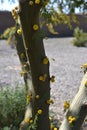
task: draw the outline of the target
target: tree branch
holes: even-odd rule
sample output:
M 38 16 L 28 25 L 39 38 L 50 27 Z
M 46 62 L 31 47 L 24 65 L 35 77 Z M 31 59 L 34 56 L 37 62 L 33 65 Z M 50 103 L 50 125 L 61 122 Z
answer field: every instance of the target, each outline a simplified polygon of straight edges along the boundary
M 86 85 L 87 81 L 87 72 L 86 72 L 81 82 L 81 84 L 78 92 L 73 100 L 67 113 L 66 112 L 66 116 L 62 124 L 63 125 L 61 125 L 59 130 L 80 130 L 82 124 L 86 115 L 87 115 L 87 105 L 84 104 L 84 101 L 87 100 L 87 83 Z M 74 120 L 75 121 L 70 122 L 70 116 L 72 116 Z

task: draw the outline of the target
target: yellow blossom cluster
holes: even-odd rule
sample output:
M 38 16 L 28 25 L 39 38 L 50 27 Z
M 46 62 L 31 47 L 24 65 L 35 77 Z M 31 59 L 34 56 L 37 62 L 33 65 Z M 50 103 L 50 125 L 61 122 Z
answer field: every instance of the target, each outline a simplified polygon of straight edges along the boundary
M 21 74 L 21 76 L 23 76 L 27 74 L 27 71 L 23 71 L 19 74 Z
M 28 118 L 26 118 L 25 121 L 27 123 L 29 123 L 30 119 Z
M 55 127 L 53 130 L 57 130 L 59 129 Z
M 27 95 L 27 102 L 30 102 L 32 98 L 31 95 Z
M 40 109 L 36 112 L 40 115 L 43 113 L 42 109 Z
M 85 87 L 87 87 L 87 80 L 85 83 Z
M 26 57 L 25 56 L 24 53 L 21 53 L 20 56 L 22 58 Z
M 52 76 L 50 79 L 51 82 L 55 82 L 55 76 Z
M 50 119 L 48 120 L 53 121 L 53 118 L 51 117 L 48 118 Z
M 82 65 L 81 68 L 87 68 L 87 63 L 86 63 Z
M 35 0 L 35 4 L 39 4 L 40 2 L 40 0 Z
M 17 32 L 20 36 L 22 33 L 22 29 L 21 28 L 17 30 Z
M 44 82 L 46 80 L 47 76 L 47 74 L 45 74 L 40 76 L 39 75 L 39 80 Z
M 35 3 L 31 0 L 30 0 L 29 3 L 30 7 L 31 6 Z
M 33 120 L 31 118 L 29 122 L 31 125 L 33 122 Z
M 14 19 L 15 20 L 17 20 L 18 16 L 16 10 L 14 9 L 13 8 L 12 12 L 11 12 Z
M 64 104 L 64 109 L 68 109 L 70 106 L 70 105 L 68 101 L 67 100 Z
M 47 104 L 53 104 L 55 102 L 51 99 L 49 99 L 48 101 L 47 99 Z
M 41 97 L 38 95 L 36 95 L 35 98 L 38 99 Z
M 76 121 L 76 118 L 72 116 L 69 116 L 68 118 L 69 124 L 74 124 L 72 123 Z
M 55 125 L 51 124 L 50 124 L 50 129 L 53 130 L 57 130 L 59 129 L 53 126 Z
M 46 56 L 43 60 L 43 64 L 48 64 L 49 61 L 47 57 Z
M 54 126 L 53 124 L 50 124 L 50 129 L 53 130 Z
M 38 30 L 39 26 L 36 24 L 33 25 L 33 30 L 36 30 L 34 31 Z
M 32 124 L 33 122 L 33 120 L 29 118 L 27 118 L 26 117 L 25 122 L 28 123 Z

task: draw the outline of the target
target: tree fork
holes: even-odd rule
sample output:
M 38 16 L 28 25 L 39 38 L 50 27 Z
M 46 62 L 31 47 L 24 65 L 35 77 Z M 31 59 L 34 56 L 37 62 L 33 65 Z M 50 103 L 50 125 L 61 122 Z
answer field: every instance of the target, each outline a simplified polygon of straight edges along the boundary
M 50 130 L 49 117 L 49 105 L 46 101 L 50 99 L 50 83 L 49 66 L 49 62 L 46 63 L 48 64 L 44 64 L 43 61 L 45 59 L 47 59 L 44 48 L 43 43 L 43 37 L 44 36 L 40 35 L 40 31 L 41 32 L 39 24 L 39 13 L 41 6 L 42 3 L 37 4 L 34 0 L 31 6 L 30 1 L 24 0 L 19 0 L 20 13 L 19 14 L 21 25 L 23 33 L 23 37 L 24 43 L 25 48 L 27 48 L 27 54 L 29 59 L 31 71 L 32 79 L 33 84 L 35 93 L 34 101 L 32 101 L 32 116 L 33 121 L 38 112 L 40 114 L 38 117 L 38 122 L 36 128 L 36 130 Z M 38 94 L 39 98 L 37 100 L 37 96 Z M 39 112 L 42 111 L 41 115 Z

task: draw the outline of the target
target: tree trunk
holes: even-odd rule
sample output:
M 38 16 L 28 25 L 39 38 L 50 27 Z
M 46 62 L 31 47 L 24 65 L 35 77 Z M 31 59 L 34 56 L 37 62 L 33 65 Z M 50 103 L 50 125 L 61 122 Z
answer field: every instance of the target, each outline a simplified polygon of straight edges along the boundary
M 41 3 L 36 5 L 34 1 L 32 6 L 29 2 L 30 1 L 24 0 L 19 0 L 20 10 L 20 11 L 19 15 L 22 29 L 23 33 L 23 36 L 24 44 L 28 58 L 30 65 L 31 72 L 33 85 L 34 88 L 33 89 L 35 94 L 34 96 L 32 92 L 31 98 L 32 106 L 32 117 L 31 117 L 33 121 L 32 126 L 30 123 L 29 125 L 31 130 L 32 130 L 35 124 L 36 129 L 34 130 L 50 130 L 49 117 L 49 103 L 46 102 L 50 99 L 50 83 L 49 66 L 49 62 L 46 63 L 46 64 L 43 62 L 45 58 L 47 61 L 47 59 L 44 48 L 43 43 L 43 37 L 41 29 L 40 31 L 39 20 L 39 12 L 41 7 Z M 21 126 L 20 130 L 26 130 L 26 128 L 22 126 Z M 36 117 L 38 118 L 36 125 L 35 123 Z M 38 99 L 37 97 L 38 95 Z
M 29 99 L 29 96 L 34 95 L 33 84 L 32 83 L 31 72 L 30 67 L 27 56 L 25 47 L 24 46 L 23 40 L 22 37 L 21 33 L 20 36 L 17 32 L 20 28 L 20 26 L 17 22 L 16 24 L 16 28 L 15 37 L 17 42 L 16 46 L 17 54 L 18 54 L 21 65 L 22 70 L 20 74 L 21 74 L 22 77 L 23 75 L 25 85 L 26 97 L 27 101 L 26 102 L 26 108 L 25 115 L 24 119 L 21 124 L 23 125 L 21 126 L 26 126 L 27 128 L 28 124 L 25 124 L 25 119 L 27 118 L 31 118 L 32 116 L 32 102 L 31 102 L 27 99 Z

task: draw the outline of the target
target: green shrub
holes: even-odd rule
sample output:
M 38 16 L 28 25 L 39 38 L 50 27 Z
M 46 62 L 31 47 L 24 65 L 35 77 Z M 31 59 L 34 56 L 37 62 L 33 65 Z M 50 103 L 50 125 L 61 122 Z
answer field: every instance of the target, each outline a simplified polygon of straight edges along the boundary
M 74 34 L 73 33 L 74 37 L 76 37 L 78 40 L 79 38 L 83 33 L 83 30 L 81 28 L 80 30 L 78 26 L 76 29 L 75 27 Z
M 83 30 L 78 28 L 79 27 L 75 28 L 74 32 L 74 36 L 75 38 L 72 43 L 74 43 L 72 44 L 79 47 L 83 46 L 81 47 L 87 46 L 87 33 L 83 32 Z
M 12 48 L 14 48 L 16 43 L 17 43 L 17 41 L 15 37 L 16 29 L 16 27 L 14 25 L 13 27 L 7 28 L 4 32 L 0 37 L 0 39 L 6 39 L 8 44 L 10 44 Z
M 13 27 L 7 28 L 1 36 L 1 39 L 8 39 L 14 35 L 16 30 L 16 27 L 14 25 Z
M 19 126 L 24 117 L 25 110 L 26 100 L 26 96 L 24 88 L 23 87 L 25 86 L 19 86 L 21 87 L 17 87 L 14 89 L 8 87 L 4 87 L 0 89 L 0 130 L 19 130 Z M 49 113 L 52 118 L 51 122 L 50 123 L 55 127 L 59 128 L 60 124 L 59 120 L 57 120 L 53 117 L 55 116 L 54 112 L 50 111 L 50 113 Z
M 1 36 L 0 38 L 3 39 L 7 39 L 9 36 L 10 28 L 7 28 Z
M 23 119 L 24 114 L 25 110 L 26 101 L 25 97 L 26 99 L 23 87 L 19 87 L 14 90 L 8 88 L 0 89 L 0 127 L 7 130 L 7 128 L 10 129 L 7 127 L 18 127 L 20 123 Z M 17 128 L 15 129 L 17 130 Z

